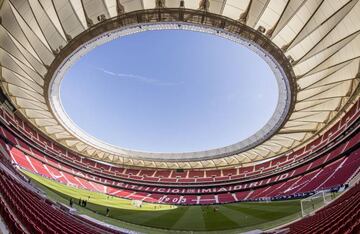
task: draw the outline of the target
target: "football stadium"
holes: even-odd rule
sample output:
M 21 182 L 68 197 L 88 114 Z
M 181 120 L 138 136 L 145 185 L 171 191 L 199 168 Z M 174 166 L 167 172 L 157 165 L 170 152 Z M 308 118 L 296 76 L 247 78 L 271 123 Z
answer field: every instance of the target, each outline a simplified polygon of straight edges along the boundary
M 332 233 L 360 233 L 360 1 L 356 0 L 0 0 L 0 233 L 64 233 L 252 233 Z

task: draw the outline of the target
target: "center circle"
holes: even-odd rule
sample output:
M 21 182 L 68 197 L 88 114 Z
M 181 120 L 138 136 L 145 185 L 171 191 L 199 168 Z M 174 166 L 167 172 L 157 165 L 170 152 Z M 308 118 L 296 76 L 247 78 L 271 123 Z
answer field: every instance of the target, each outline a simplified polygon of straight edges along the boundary
M 278 99 L 278 89 L 276 80 L 272 71 L 268 65 L 258 54 L 239 44 L 224 38 L 209 34 L 182 30 L 163 30 L 161 31 L 147 31 L 119 38 L 96 48 L 84 56 L 69 69 L 61 85 L 61 99 L 64 109 L 75 124 L 94 137 L 114 145 L 129 149 L 152 152 L 186 152 L 201 151 L 223 147 L 243 140 L 254 134 L 267 123 L 275 111 Z

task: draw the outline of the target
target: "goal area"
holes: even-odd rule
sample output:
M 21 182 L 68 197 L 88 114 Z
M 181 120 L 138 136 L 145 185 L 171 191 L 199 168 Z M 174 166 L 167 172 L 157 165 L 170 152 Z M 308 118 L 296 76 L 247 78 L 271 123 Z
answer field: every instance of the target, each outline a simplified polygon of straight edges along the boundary
M 321 191 L 301 200 L 301 209 L 302 215 L 303 217 L 311 214 L 320 208 L 326 205 L 332 201 L 335 197 L 334 194 L 328 191 Z
M 132 200 L 132 202 L 131 202 L 133 206 L 137 208 L 141 208 L 143 203 L 143 201 L 141 200 Z

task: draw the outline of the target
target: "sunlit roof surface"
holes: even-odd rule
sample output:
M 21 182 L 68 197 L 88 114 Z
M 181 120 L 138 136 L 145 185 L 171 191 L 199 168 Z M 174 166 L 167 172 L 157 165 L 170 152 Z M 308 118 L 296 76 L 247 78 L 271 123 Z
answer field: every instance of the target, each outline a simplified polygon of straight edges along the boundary
M 84 155 L 109 162 L 131 165 L 168 168 L 188 168 L 236 165 L 250 163 L 279 155 L 290 151 L 312 139 L 342 115 L 358 96 L 360 44 L 360 1 L 265 1 L 185 0 L 185 8 L 179 8 L 180 0 L 167 0 L 164 8 L 152 9 L 156 7 L 155 1 L 140 0 L 118 1 L 72 1 L 1 1 L 0 51 L 1 79 L 3 88 L 21 115 L 28 119 L 32 124 L 53 139 L 67 147 Z M 132 25 L 166 21 L 180 21 L 228 31 L 234 30 L 236 24 L 242 24 L 256 30 L 282 50 L 282 55 L 287 57 L 296 78 L 295 102 L 291 114 L 279 131 L 260 144 L 252 147 L 243 152 L 228 154 L 216 159 L 176 162 L 132 158 L 122 154 L 114 154 L 87 143 L 68 132 L 55 116 L 49 105 L 48 86 L 50 77 L 66 57 L 66 52 L 74 51 L 96 36 L 116 28 Z M 252 39 L 258 43 L 265 40 L 260 36 Z

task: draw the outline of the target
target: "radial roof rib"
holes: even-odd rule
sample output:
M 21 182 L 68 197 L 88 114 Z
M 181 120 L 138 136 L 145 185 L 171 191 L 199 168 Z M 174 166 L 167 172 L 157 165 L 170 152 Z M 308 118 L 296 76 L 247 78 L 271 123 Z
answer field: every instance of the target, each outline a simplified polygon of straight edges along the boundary
M 77 17 L 80 21 L 85 29 L 88 27 L 88 24 L 83 4 L 83 0 L 68 0 L 66 1 L 70 1 L 71 5 L 73 9 L 73 11 L 76 15 Z M 99 3 L 98 1 L 97 4 Z M 98 0 L 100 1 L 102 0 Z
M 43 103 L 45 103 L 45 99 L 40 94 L 29 90 L 22 87 L 17 86 L 7 83 L 8 85 L 9 90 L 11 94 L 12 94 L 16 97 L 17 96 L 26 97 L 32 100 L 37 100 Z
M 55 51 L 65 46 L 66 45 L 66 41 L 65 39 L 58 30 L 50 19 L 46 12 L 42 7 L 38 1 L 30 1 L 31 8 L 42 31 L 46 39 L 46 40 L 50 46 L 52 51 Z
M 38 75 L 34 70 L 33 68 L 24 57 L 11 40 L 6 40 L 11 38 L 7 37 L 5 37 L 2 41 L 2 37 L 0 36 L 0 46 L 0 54 L 3 56 L 8 56 L 15 63 L 28 75 L 33 77 L 29 74 Z M 38 82 L 41 84 L 43 82 Z M 8 49 L 4 49 L 4 47 L 6 48 Z
M 271 144 L 276 144 L 276 145 L 288 148 L 292 146 L 295 141 L 296 140 L 294 140 L 290 138 L 282 137 L 279 136 L 273 139 L 272 140 L 273 143 Z
M 246 24 L 251 27 L 255 27 L 255 26 L 262 15 L 266 9 L 270 1 L 271 0 L 251 0 L 248 12 L 246 19 Z
M 103 20 L 110 18 L 110 16 L 105 4 L 103 0 L 82 0 L 84 12 L 85 12 L 85 16 L 87 19 L 89 25 L 90 23 L 90 26 Z
M 227 0 L 223 10 L 223 15 L 232 19 L 237 20 L 240 18 L 241 14 L 243 14 L 246 10 L 250 3 L 250 0 L 239 1 L 237 0 Z
M 224 10 L 227 2 L 229 0 L 222 0 L 222 3 L 221 8 L 219 14 L 222 15 L 224 14 Z
M 48 119 L 50 116 L 45 111 L 31 110 L 20 110 L 25 112 L 27 116 L 29 116 L 30 119 Z
M 302 127 L 307 124 L 309 125 L 309 124 L 300 120 L 296 121 L 298 120 L 293 120 L 288 122 L 287 122 L 284 128 L 286 129 L 291 128 L 295 128 L 295 127 L 297 128 Z
M 49 65 L 54 58 L 54 56 L 49 48 L 45 46 L 36 33 L 29 26 L 26 22 L 25 20 L 15 8 L 10 5 L 12 10 L 18 23 L 21 28 L 27 39 L 30 43 L 33 49 L 34 49 L 38 56 L 44 64 Z
M 117 15 L 121 15 L 121 14 L 125 13 L 125 8 L 123 4 L 121 4 L 120 0 L 115 0 L 116 2 L 116 13 Z M 110 12 L 112 11 L 110 10 L 109 10 Z
M 41 127 L 43 128 L 49 126 L 55 126 L 56 124 L 56 120 L 54 124 L 54 121 L 44 119 L 42 120 L 35 119 L 37 120 L 34 120 L 36 123 L 37 124 Z M 69 138 L 70 137 L 72 136 L 68 134 Z
M 298 99 L 299 97 L 299 101 L 306 100 L 320 100 L 326 98 L 333 98 L 345 95 L 348 90 L 344 90 L 344 86 L 347 86 L 345 85 L 349 83 L 352 81 L 345 81 L 339 84 L 334 84 L 325 86 L 318 88 L 315 91 L 314 89 L 306 90 L 299 92 Z
M 80 142 L 77 140 L 73 140 L 69 139 L 71 140 L 66 140 L 66 144 L 70 147 L 72 147 L 76 144 Z
M 44 107 L 37 104 L 35 104 L 34 106 L 33 101 L 17 97 L 16 99 L 16 103 L 20 106 L 21 106 L 21 110 L 22 109 L 41 111 L 47 111 L 46 105 L 44 109 Z M 51 121 L 54 123 L 56 123 L 56 121 Z
M 303 140 L 306 134 L 307 133 L 283 133 L 279 135 L 273 137 L 275 141 L 283 141 L 281 140 L 293 142 L 295 141 L 299 141 Z
M 31 29 L 34 33 L 49 50 L 51 50 L 49 45 L 43 34 L 42 30 L 40 28 L 36 19 L 35 18 L 29 3 L 28 1 L 10 0 L 11 4 L 17 11 L 21 16 L 26 23 Z
M 14 73 L 20 75 L 24 77 L 26 77 L 30 80 L 31 79 L 25 71 L 24 73 L 23 67 L 25 67 L 26 66 L 21 66 L 22 64 L 17 63 L 16 60 L 14 60 L 12 56 L 2 50 L 0 52 L 1 58 L 0 56 L 1 65 L 3 68 L 9 70 Z
M 285 25 L 281 28 L 279 32 L 275 33 L 274 31 L 272 39 L 274 42 L 276 44 L 284 50 L 286 50 L 288 46 L 298 34 L 306 24 L 317 10 L 323 1 L 312 1 L 308 0 L 301 5 L 288 20 Z M 277 25 L 280 27 L 280 24 Z
M 204 1 L 202 0 L 195 0 L 191 1 L 185 0 L 185 8 L 194 9 L 199 9 L 199 8 L 201 1 Z
M 313 85 L 309 86 L 308 89 L 317 88 L 324 86 L 333 84 L 337 84 L 351 80 L 355 78 L 356 78 L 356 74 L 355 70 L 356 64 L 359 60 L 354 60 L 353 62 L 349 64 L 348 69 L 342 69 L 338 72 L 323 79 L 313 83 Z
M 255 155 L 253 158 L 247 157 L 241 157 L 243 158 L 239 160 L 241 161 L 243 166 L 247 164 L 251 164 L 252 161 L 253 163 L 253 161 L 255 157 Z
M 16 46 L 14 43 L 2 27 L 0 25 L 0 32 L 2 31 L 2 33 L 0 33 L 0 46 L 1 50 L 2 53 L 6 53 L 10 56 L 19 61 L 24 65 L 30 68 L 30 69 L 34 70 L 34 69 L 30 63 L 29 63 L 21 52 Z
M 309 0 L 308 4 L 305 4 L 303 8 L 300 8 L 299 15 L 305 15 L 304 18 L 308 17 L 306 21 L 305 20 L 300 29 L 298 25 L 292 28 L 291 31 L 295 31 L 295 27 L 296 29 L 296 33 L 295 35 L 291 35 L 292 40 L 291 41 L 287 41 L 287 44 L 282 47 L 284 49 L 283 50 L 287 51 L 289 47 L 292 43 L 299 35 L 304 29 L 308 24 L 315 21 L 314 18 L 318 13 L 322 5 L 323 7 L 324 5 L 324 0 L 320 0 L 318 1 L 314 1 L 310 2 Z M 304 11 L 306 10 L 304 9 L 311 9 L 311 15 L 307 14 L 305 14 L 309 12 Z M 294 18 L 289 21 L 293 20 L 296 21 L 296 18 Z
M 279 32 L 290 20 L 302 6 L 303 5 L 305 4 L 307 0 L 301 1 L 295 1 L 289 0 L 283 13 L 280 19 L 277 23 L 275 28 L 273 30 L 272 34 L 272 38 L 274 38 Z
M 360 33 L 360 31 L 358 31 L 354 33 L 339 41 L 339 42 L 332 45 L 323 49 L 323 50 L 314 52 L 307 54 L 308 55 L 304 57 L 295 65 L 296 69 L 298 66 L 302 66 L 311 67 L 318 64 L 331 56 L 336 53 L 344 47 L 349 43 L 353 41 Z
M 300 102 L 295 106 L 295 110 L 298 111 L 306 112 L 311 111 L 328 111 L 335 110 L 339 105 L 341 101 L 341 98 L 335 98 L 328 100 L 324 100 L 318 101 L 320 100 L 312 101 L 308 101 Z
M 291 120 L 297 121 L 305 123 L 305 122 L 316 123 L 320 123 L 322 119 L 327 119 L 328 117 L 329 112 L 328 111 L 324 112 L 318 112 L 314 111 L 316 112 L 298 112 L 293 114 L 291 118 Z
M 124 6 L 125 10 L 125 12 L 129 12 L 139 10 L 144 9 L 144 6 L 142 0 L 131 0 L 133 1 L 125 0 L 120 0 L 120 3 Z M 154 1 L 154 5 L 155 7 L 155 3 Z
M 84 22 L 85 17 L 80 17 L 84 19 L 80 20 L 78 16 L 75 12 L 73 7 L 70 1 L 53 1 L 54 5 L 55 8 L 60 21 L 65 33 L 67 40 L 70 40 L 75 37 L 82 32 L 85 28 L 83 24 Z M 80 9 L 79 11 L 80 13 L 82 9 Z
M 267 36 L 271 35 L 272 30 L 280 19 L 284 11 L 284 10 L 288 3 L 288 0 L 280 0 L 276 1 L 270 1 L 268 5 L 258 21 L 254 27 L 255 29 L 259 29 L 260 26 L 265 29 L 265 32 Z
M 329 67 L 339 64 L 343 62 L 350 61 L 356 59 L 360 56 L 360 47 L 358 46 L 360 42 L 360 37 L 358 34 L 357 36 L 347 43 L 341 44 L 344 45 L 342 48 L 339 48 L 333 53 L 317 65 L 307 68 L 304 67 L 303 71 L 306 71 L 305 75 L 309 75 L 328 68 Z M 300 67 L 295 66 L 293 71 L 300 71 Z
M 87 146 L 87 145 L 81 142 L 77 143 L 75 146 L 76 150 L 80 151 L 81 152 L 85 150 Z
M 281 133 L 285 134 L 294 133 L 315 133 L 318 129 L 319 124 L 314 122 L 313 123 L 309 123 L 299 122 L 300 123 L 296 126 L 290 127 L 285 128 L 281 130 Z
M 165 0 L 165 7 L 170 8 L 176 8 L 180 7 L 180 0 Z
M 42 77 L 37 73 L 33 70 L 31 66 L 29 67 L 25 60 L 21 61 L 12 55 L 8 52 L 3 50 L 4 49 L 0 49 L 1 53 L 4 57 L 3 59 L 2 57 L 3 62 L 2 66 L 7 67 L 12 70 L 12 71 L 27 77 L 35 82 L 40 85 L 43 86 L 44 83 Z
M 29 52 L 29 50 L 27 49 L 8 32 L 5 28 L 1 27 L 0 28 L 1 39 L 4 38 L 9 39 L 11 42 L 12 46 L 16 47 L 16 49 L 12 50 L 9 49 L 11 48 L 6 48 L 10 51 L 7 52 L 10 53 L 17 52 L 13 55 L 15 56 L 19 59 L 21 58 L 16 56 L 16 55 L 18 51 L 20 52 L 22 56 L 27 60 L 22 62 L 27 63 L 27 62 L 31 65 L 30 68 L 34 70 L 39 76 L 44 74 L 46 73 L 46 69 L 44 65 Z
M 66 39 L 65 33 L 58 17 L 58 15 L 54 7 L 53 2 L 54 1 L 44 0 L 39 0 L 40 5 L 41 3 L 42 8 L 46 13 L 49 19 L 52 23 L 56 29 L 60 34 L 65 41 Z
M 264 144 L 256 148 L 257 153 L 258 152 L 261 152 L 261 154 L 264 158 L 265 157 L 271 153 L 272 151 L 273 150 L 269 147 L 266 147 Z
M 104 0 L 104 4 L 105 4 L 107 10 L 110 17 L 114 17 L 117 16 L 117 15 L 122 13 L 124 9 L 121 6 L 118 6 L 122 8 L 118 14 L 118 8 L 117 4 L 120 3 L 118 0 Z
M 305 89 L 312 84 L 329 76 L 344 68 L 353 62 L 357 60 L 355 59 L 356 60 L 351 60 L 343 62 L 319 71 L 308 75 L 307 76 L 299 77 L 298 82 L 299 88 L 304 89 Z
M 62 127 L 58 126 L 52 126 L 50 127 L 44 127 L 48 134 L 50 134 L 50 135 L 58 133 L 63 132 Z
M 351 78 L 353 78 L 356 73 L 357 65 L 359 61 L 359 59 L 355 59 L 344 63 L 341 63 L 326 70 L 321 71 L 313 74 L 311 75 L 305 76 L 298 80 L 298 84 L 301 90 L 303 90 L 310 87 L 315 87 L 330 83 L 330 81 L 332 81 L 336 82 L 340 80 L 345 80 Z
M 3 68 L 2 71 L 2 76 L 7 83 L 12 84 L 16 86 L 21 87 L 28 90 L 35 92 L 41 93 L 42 88 L 38 86 L 38 85 L 27 78 L 26 78 L 15 73 L 7 69 Z
M 240 155 L 235 155 L 235 156 L 237 159 L 238 160 L 244 163 L 245 162 L 251 162 L 251 159 L 249 157 L 249 153 L 247 152 L 245 152 Z
M 356 21 L 360 21 L 358 15 L 360 12 L 360 5 L 357 0 L 357 4 L 351 8 L 349 12 L 340 18 L 340 21 L 336 20 L 336 22 L 327 22 L 323 24 L 320 29 L 324 32 L 321 35 L 320 40 L 315 38 L 316 34 L 312 34 L 305 40 L 313 40 L 317 41 L 311 50 L 306 51 L 306 53 L 301 56 L 306 58 L 311 56 L 333 45 L 343 40 L 359 33 L 360 26 L 352 22 Z M 304 43 L 300 43 L 299 46 L 304 46 Z M 344 31 L 344 28 L 348 28 L 348 30 Z
M 227 157 L 229 158 L 224 158 L 225 164 L 224 162 L 224 166 L 229 165 L 236 164 L 240 162 L 234 157 Z
M 322 42 L 325 38 L 325 41 L 329 33 L 331 38 L 331 33 L 333 29 L 335 29 L 336 25 L 344 18 L 338 18 L 335 16 L 333 16 L 332 20 L 329 20 L 319 25 L 317 29 L 311 33 L 297 44 L 292 47 L 287 52 L 287 54 L 290 54 L 295 61 L 298 61 L 310 54 L 316 53 L 317 50 L 322 50 L 318 48 L 326 48 L 330 45 L 327 45 Z M 332 40 L 332 42 L 336 42 L 340 40 Z
M 25 108 L 29 109 L 46 110 L 47 110 L 47 106 L 43 103 L 38 102 L 18 97 L 16 99 L 17 104 Z M 53 121 L 55 121 L 54 119 Z
M 209 0 L 209 7 L 208 11 L 212 13 L 219 14 L 221 14 L 223 10 L 226 3 L 226 0 Z
M 87 148 L 86 150 L 87 154 L 91 155 L 95 155 L 94 154 L 96 150 L 93 148 Z M 140 163 L 139 162 L 139 164 L 140 164 Z
M 66 139 L 69 139 L 73 137 L 68 133 L 66 132 L 60 132 L 62 133 L 57 133 L 53 135 L 60 140 L 58 141 L 61 142 L 62 145 Z
M 321 5 L 319 10 L 315 14 L 312 18 L 305 26 L 298 35 L 292 42 L 289 46 L 288 51 L 295 46 L 305 39 L 309 37 L 314 37 L 312 40 L 315 40 L 315 36 L 316 37 L 321 39 L 323 37 L 341 21 L 349 12 L 355 5 L 359 0 L 350 0 L 344 3 L 344 1 L 327 1 Z
M 263 148 L 268 150 L 269 152 L 269 154 L 275 151 L 281 151 L 281 150 L 284 146 L 285 145 L 280 145 L 274 141 L 272 139 L 272 141 L 265 144 L 263 144 L 262 148 L 263 146 Z
M 10 3 L 6 1 L 6 2 L 3 3 L 1 14 L 2 13 L 1 17 L 2 17 L 1 25 L 5 28 L 8 33 L 14 38 L 25 48 L 29 51 L 34 58 L 41 62 L 40 58 L 39 57 L 36 53 L 24 34 L 18 23 L 15 19 L 15 16 L 11 8 Z

